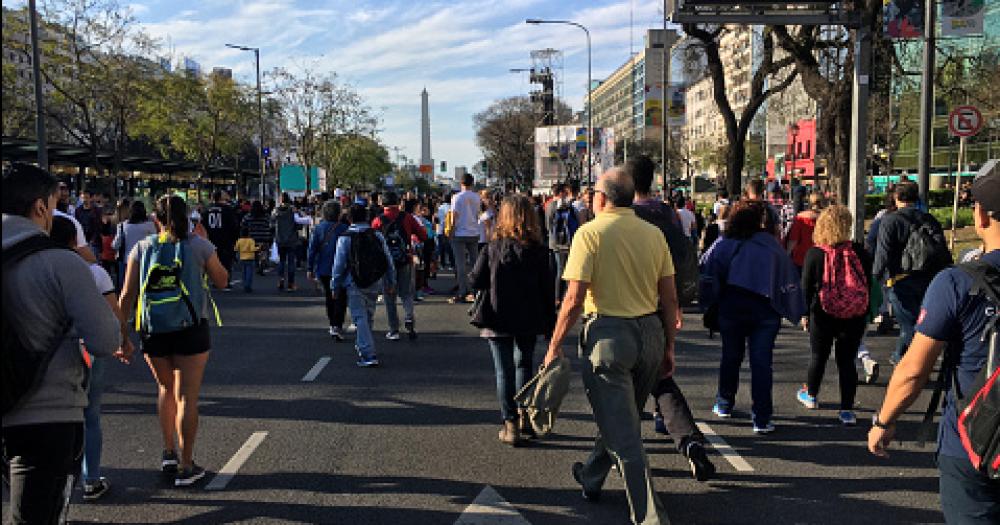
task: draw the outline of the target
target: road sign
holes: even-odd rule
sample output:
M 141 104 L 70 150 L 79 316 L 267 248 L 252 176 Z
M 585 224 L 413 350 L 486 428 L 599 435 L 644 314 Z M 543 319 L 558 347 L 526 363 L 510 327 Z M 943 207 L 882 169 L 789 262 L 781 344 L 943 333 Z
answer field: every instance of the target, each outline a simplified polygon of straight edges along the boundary
M 981 112 L 974 106 L 957 106 L 949 113 L 949 130 L 951 135 L 959 137 L 967 137 L 972 136 L 979 132 L 982 127 L 983 119 Z

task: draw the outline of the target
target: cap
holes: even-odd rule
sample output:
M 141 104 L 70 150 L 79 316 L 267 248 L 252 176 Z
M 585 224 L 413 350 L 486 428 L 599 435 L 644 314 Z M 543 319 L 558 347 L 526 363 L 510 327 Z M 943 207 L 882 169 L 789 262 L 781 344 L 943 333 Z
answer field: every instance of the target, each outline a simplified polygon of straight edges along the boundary
M 991 213 L 1000 213 L 1000 168 L 995 161 L 990 161 L 973 181 L 972 191 L 973 197 L 978 204 L 985 210 Z

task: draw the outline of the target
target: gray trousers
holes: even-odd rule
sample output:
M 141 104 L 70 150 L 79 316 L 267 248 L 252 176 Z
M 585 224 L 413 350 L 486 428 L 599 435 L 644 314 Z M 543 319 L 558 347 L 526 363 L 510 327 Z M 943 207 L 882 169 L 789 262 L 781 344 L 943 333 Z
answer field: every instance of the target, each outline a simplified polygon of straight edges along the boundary
M 384 294 L 389 331 L 395 332 L 399 332 L 400 324 L 396 305 L 397 298 L 401 300 L 405 318 L 406 321 L 414 321 L 414 297 L 415 293 L 414 270 L 414 264 L 409 264 L 396 267 L 396 283 L 395 292 L 391 294 L 389 293 Z
M 614 460 L 622 474 L 632 523 L 644 525 L 661 525 L 669 523 L 665 510 L 654 490 L 648 462 L 641 437 L 640 413 L 657 380 L 665 348 L 665 335 L 659 316 L 653 315 L 629 319 L 600 316 L 586 323 L 580 340 L 582 357 L 587 360 L 583 368 L 583 380 L 599 431 L 592 453 L 584 464 L 581 480 L 586 491 L 600 491 Z
M 455 258 L 455 270 L 459 288 L 458 297 L 464 297 L 469 293 L 468 284 L 468 273 L 472 268 L 478 256 L 478 246 L 479 238 L 471 236 L 467 237 L 456 237 L 450 240 Z

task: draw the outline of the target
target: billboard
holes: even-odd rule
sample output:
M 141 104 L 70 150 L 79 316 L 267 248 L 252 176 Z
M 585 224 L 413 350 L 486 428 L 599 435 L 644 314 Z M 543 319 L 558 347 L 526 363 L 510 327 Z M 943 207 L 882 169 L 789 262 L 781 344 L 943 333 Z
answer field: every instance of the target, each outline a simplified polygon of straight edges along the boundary
M 884 0 L 884 17 L 885 33 L 889 38 L 904 39 L 920 38 L 923 34 L 924 28 L 924 0 Z
M 959 37 L 984 34 L 985 0 L 942 0 L 942 24 L 941 35 L 947 37 Z

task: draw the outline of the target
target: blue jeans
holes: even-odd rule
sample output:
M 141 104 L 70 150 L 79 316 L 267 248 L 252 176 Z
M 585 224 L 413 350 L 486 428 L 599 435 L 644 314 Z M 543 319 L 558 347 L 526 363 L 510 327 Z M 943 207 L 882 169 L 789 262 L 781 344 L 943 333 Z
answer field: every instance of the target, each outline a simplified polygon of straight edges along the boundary
M 373 332 L 373 322 L 376 306 L 377 297 L 381 290 L 380 282 L 366 289 L 360 289 L 352 283 L 347 287 L 348 303 L 352 320 L 356 327 L 356 339 L 355 346 L 360 357 L 364 359 L 374 359 L 376 355 Z
M 985 476 L 975 471 L 967 458 L 958 458 L 939 454 L 937 459 L 940 475 L 939 487 L 942 509 L 947 525 L 984 525 L 1000 523 L 1000 482 L 988 480 Z
M 532 375 L 534 350 L 537 339 L 537 335 L 519 335 L 521 336 L 489 337 L 488 341 L 493 358 L 496 376 L 497 393 L 501 411 L 501 417 L 503 421 L 513 421 L 518 415 L 517 406 L 514 400 L 515 394 L 521 390 Z
M 255 267 L 255 261 L 251 259 L 252 260 L 242 260 L 241 263 L 242 271 L 243 287 L 246 292 L 252 291 L 252 286 Z
M 894 315 L 900 327 L 900 332 L 892 357 L 894 361 L 900 360 L 908 348 L 914 336 L 917 313 L 920 307 L 919 299 L 914 303 L 913 299 L 909 297 L 906 293 L 901 293 L 893 288 L 888 288 L 887 298 L 892 306 Z
M 745 308 L 738 304 L 731 308 L 726 308 L 724 304 L 720 309 L 719 321 L 722 344 L 722 355 L 719 374 L 719 386 L 717 394 L 717 402 L 722 408 L 731 410 L 734 405 L 739 384 L 739 375 L 741 366 L 748 346 L 751 375 L 752 418 L 754 423 L 762 426 L 769 423 L 773 412 L 772 397 L 772 364 L 774 344 L 780 327 L 781 319 L 770 307 Z
M 278 252 L 279 256 L 278 271 L 279 279 L 285 280 L 288 286 L 293 286 L 295 283 L 296 261 L 296 247 L 284 247 L 278 246 Z
M 104 387 L 104 373 L 108 358 L 102 357 L 100 358 L 92 358 L 92 366 L 90 372 L 88 395 L 88 406 L 84 411 L 84 451 L 82 465 L 82 479 L 86 482 L 93 482 L 100 478 L 101 472 L 101 458 L 103 442 L 101 423 L 101 400 Z
M 436 253 L 442 267 L 455 265 L 455 255 L 451 246 L 450 240 L 447 236 L 440 234 L 436 236 Z
M 404 314 L 404 321 L 411 322 L 415 321 L 414 314 L 414 298 L 415 294 L 414 283 L 414 264 L 409 264 L 401 266 L 397 266 L 396 270 L 397 284 L 394 293 L 384 293 L 384 302 L 386 309 L 388 325 L 391 332 L 398 332 L 400 328 L 400 324 L 397 306 L 397 299 L 402 303 L 402 307 Z

